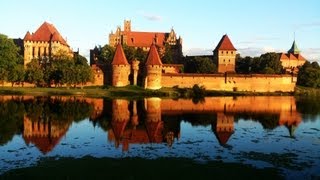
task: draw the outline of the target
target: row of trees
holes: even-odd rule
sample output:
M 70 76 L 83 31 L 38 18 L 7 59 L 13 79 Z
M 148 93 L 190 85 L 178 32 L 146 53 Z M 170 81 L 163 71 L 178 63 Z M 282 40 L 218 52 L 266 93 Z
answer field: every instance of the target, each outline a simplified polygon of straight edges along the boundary
M 280 58 L 278 53 L 270 52 L 272 53 L 267 53 L 263 54 L 259 57 L 252 57 L 248 56 L 244 57 L 237 55 L 236 60 L 236 72 L 239 73 L 248 74 L 253 73 L 272 74 L 279 74 L 283 73 L 283 68 L 281 63 L 278 58 Z
M 2 84 L 6 81 L 11 82 L 13 87 L 14 84 L 20 84 L 23 86 L 24 82 L 34 83 L 37 86 L 46 86 L 50 87 L 53 83 L 56 86 L 60 86 L 64 84 L 68 86 L 83 85 L 87 82 L 94 81 L 93 73 L 90 67 L 87 62 L 86 58 L 78 54 L 74 54 L 73 58 L 69 56 L 63 51 L 59 52 L 52 57 L 47 57 L 38 59 L 34 59 L 24 68 L 23 57 L 19 53 L 19 48 L 14 44 L 13 40 L 4 35 L 0 34 L 0 81 Z

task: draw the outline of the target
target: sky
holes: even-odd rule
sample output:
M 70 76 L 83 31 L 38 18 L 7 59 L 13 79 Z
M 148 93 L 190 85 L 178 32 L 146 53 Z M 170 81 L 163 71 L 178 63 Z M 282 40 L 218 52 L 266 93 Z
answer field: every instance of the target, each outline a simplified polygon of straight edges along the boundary
M 311 61 L 320 61 L 320 0 L 314 0 L 264 0 L 195 0 L 186 1 L 176 0 L 122 0 L 116 1 L 94 0 L 45 0 L 30 0 L 26 1 L 16 0 L 0 0 L 0 33 L 13 38 L 23 38 L 27 31 L 34 32 L 45 21 L 52 23 L 66 40 L 74 51 L 79 50 L 81 55 L 89 58 L 89 50 L 99 45 L 103 46 L 109 42 L 108 36 L 111 31 L 115 31 L 118 25 L 122 28 L 124 20 L 131 20 L 131 30 L 136 31 L 168 32 L 173 28 L 178 36 L 183 38 L 183 55 L 210 55 L 223 35 L 227 34 L 241 56 L 259 56 L 263 53 L 270 52 L 285 52 L 289 50 L 294 39 L 305 58 Z

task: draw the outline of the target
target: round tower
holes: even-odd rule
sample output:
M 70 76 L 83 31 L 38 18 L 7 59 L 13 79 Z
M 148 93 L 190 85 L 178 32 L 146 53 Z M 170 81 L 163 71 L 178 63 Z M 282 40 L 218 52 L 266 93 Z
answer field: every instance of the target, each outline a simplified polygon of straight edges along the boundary
M 129 80 L 130 68 L 131 68 L 126 58 L 122 47 L 121 44 L 118 44 L 116 48 L 116 49 L 112 64 L 112 85 L 116 87 L 122 87 L 130 84 Z
M 145 88 L 148 89 L 154 89 L 152 90 L 160 89 L 162 86 L 161 82 L 162 70 L 162 63 L 158 53 L 155 45 L 153 43 L 150 48 L 146 64 L 147 73 L 145 81 Z
M 146 116 L 146 120 L 145 123 L 149 139 L 150 142 L 156 142 L 158 143 L 162 142 L 163 139 L 162 134 L 163 127 L 163 123 L 161 119 L 161 99 L 159 98 L 147 98 L 148 99 L 145 99 Z

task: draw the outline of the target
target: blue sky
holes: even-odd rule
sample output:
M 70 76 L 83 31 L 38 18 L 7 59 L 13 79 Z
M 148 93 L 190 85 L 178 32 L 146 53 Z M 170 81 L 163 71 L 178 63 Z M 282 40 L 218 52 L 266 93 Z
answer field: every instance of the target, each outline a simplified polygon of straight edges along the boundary
M 134 1 L 130 0 L 114 1 L 92 0 L 88 1 L 82 0 L 58 0 L 52 1 L 30 0 L 26 1 L 16 0 L 1 0 L 0 23 L 0 33 L 5 34 L 12 38 L 23 38 L 27 31 L 34 32 L 45 21 L 53 23 L 58 30 L 74 50 L 80 49 L 81 54 L 88 57 L 90 49 L 97 45 L 104 45 L 108 43 L 108 34 L 118 26 L 123 27 L 124 19 L 131 20 L 132 30 L 141 31 L 149 31 L 168 32 L 173 27 L 176 33 L 183 38 L 183 51 L 185 55 L 210 54 L 224 34 L 228 35 L 240 54 L 254 56 L 271 51 L 280 52 L 287 51 L 291 46 L 295 36 L 296 41 L 303 55 L 311 61 L 320 60 L 320 0 L 270 0 L 266 1 L 256 0 L 231 0 L 227 1 L 219 0 L 212 1 L 206 0 L 189 1 L 185 2 L 176 0 L 138 0 Z

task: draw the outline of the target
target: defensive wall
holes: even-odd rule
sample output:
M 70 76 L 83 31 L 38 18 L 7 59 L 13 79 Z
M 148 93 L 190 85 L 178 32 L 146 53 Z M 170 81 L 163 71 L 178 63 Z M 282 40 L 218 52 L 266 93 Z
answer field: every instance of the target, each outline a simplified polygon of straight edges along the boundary
M 162 73 L 161 82 L 161 87 L 172 87 L 177 86 L 180 88 L 192 88 L 196 83 L 200 86 L 204 86 L 206 90 L 237 91 L 265 92 L 274 92 L 278 91 L 285 92 L 293 92 L 294 90 L 297 77 L 290 75 L 278 75 L 256 74 L 247 75 L 237 74 L 182 74 L 166 73 Z

